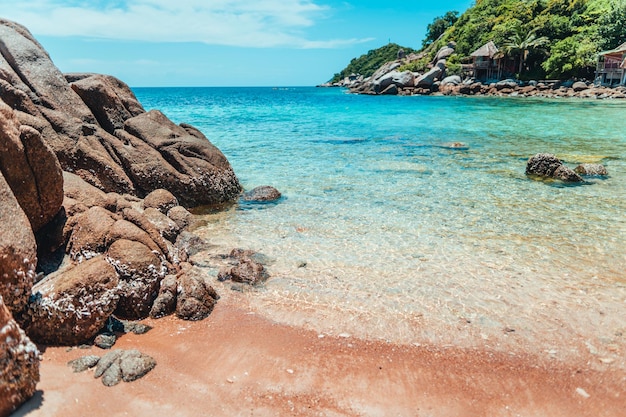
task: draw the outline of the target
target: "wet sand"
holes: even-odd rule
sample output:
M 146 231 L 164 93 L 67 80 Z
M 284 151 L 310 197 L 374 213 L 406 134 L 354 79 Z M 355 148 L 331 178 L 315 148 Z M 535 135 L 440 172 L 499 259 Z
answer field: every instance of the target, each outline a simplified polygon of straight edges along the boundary
M 142 379 L 108 388 L 93 378 L 93 370 L 75 375 L 66 364 L 70 359 L 89 354 L 103 355 L 104 351 L 94 347 L 87 349 L 47 348 L 42 356 L 41 379 L 36 396 L 13 415 L 30 417 L 127 416 L 422 416 L 436 417 L 457 416 L 594 416 L 623 416 L 626 409 L 626 376 L 621 369 L 596 370 L 591 364 L 592 358 L 582 357 L 564 362 L 531 355 L 444 346 L 397 345 L 378 341 L 360 340 L 346 334 L 331 336 L 300 328 L 277 324 L 257 314 L 233 297 L 219 301 L 211 317 L 201 322 L 184 322 L 173 317 L 146 321 L 155 328 L 144 335 L 129 334 L 120 338 L 115 348 L 137 348 L 157 359 L 157 367 Z

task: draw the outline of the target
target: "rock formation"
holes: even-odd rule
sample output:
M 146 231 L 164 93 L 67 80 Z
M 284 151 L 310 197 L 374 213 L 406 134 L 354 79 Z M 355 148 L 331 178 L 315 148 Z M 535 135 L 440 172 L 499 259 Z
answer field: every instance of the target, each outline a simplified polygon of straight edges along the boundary
M 29 339 L 15 321 L 4 304 L 0 295 L 0 417 L 9 416 L 13 411 L 34 394 L 39 378 L 39 352 L 37 348 Z
M 89 183 L 106 192 L 127 193 L 143 197 L 156 189 L 167 189 L 186 207 L 230 201 L 240 193 L 240 185 L 226 158 L 201 132 L 189 125 L 176 125 L 158 111 L 145 112 L 128 86 L 114 77 L 92 74 L 71 74 L 66 77 L 55 67 L 47 53 L 26 29 L 12 22 L 0 19 L 0 93 L 4 101 L 16 110 L 16 115 L 22 125 L 31 127 L 21 135 L 30 143 L 36 144 L 38 137 L 37 132 L 56 154 L 63 170 L 75 173 Z
M 61 74 L 46 52 L 25 27 L 0 18 L 0 217 L 4 225 L 0 238 L 0 417 L 6 416 L 33 394 L 38 380 L 39 352 L 29 339 L 45 345 L 74 345 L 97 340 L 108 347 L 117 330 L 109 329 L 113 314 L 132 319 L 146 318 L 153 310 L 161 310 L 161 315 L 176 312 L 182 318 L 196 320 L 208 317 L 218 297 L 206 278 L 184 262 L 190 249 L 178 237 L 193 221 L 193 215 L 183 207 L 236 201 L 242 189 L 227 159 L 198 129 L 186 124 L 176 125 L 158 110 L 145 111 L 128 86 L 114 77 L 94 74 Z M 155 367 L 153 359 L 132 350 L 120 354 L 105 367 L 99 359 L 107 385 L 115 383 L 116 375 L 129 382 Z
M 526 168 L 526 175 L 532 175 L 547 178 L 552 178 L 567 182 L 582 182 L 583 180 L 578 174 L 571 169 L 567 167 L 553 154 L 540 153 L 533 156 L 528 160 Z

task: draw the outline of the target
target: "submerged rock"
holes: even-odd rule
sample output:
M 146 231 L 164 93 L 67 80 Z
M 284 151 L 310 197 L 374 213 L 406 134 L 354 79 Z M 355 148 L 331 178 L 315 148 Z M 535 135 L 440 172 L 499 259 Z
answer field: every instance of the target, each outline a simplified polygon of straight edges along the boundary
M 608 172 L 603 164 L 595 164 L 587 163 L 585 164 L 580 164 L 574 169 L 577 174 L 588 176 L 608 176 Z
M 565 166 L 554 154 L 540 153 L 533 156 L 528 160 L 526 168 L 526 175 L 533 175 L 548 178 L 554 178 L 566 182 L 581 182 L 584 180 L 571 169 Z
M 247 192 L 242 195 L 242 200 L 249 202 L 267 202 L 276 201 L 281 198 L 282 194 L 275 188 L 270 186 L 261 186 L 253 189 Z

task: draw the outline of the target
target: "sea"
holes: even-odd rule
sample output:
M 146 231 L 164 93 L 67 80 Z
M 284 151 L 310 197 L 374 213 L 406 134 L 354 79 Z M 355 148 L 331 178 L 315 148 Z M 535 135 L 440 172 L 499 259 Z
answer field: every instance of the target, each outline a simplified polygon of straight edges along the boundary
M 378 339 L 399 343 L 497 347 L 514 353 L 520 344 L 554 357 L 587 351 L 624 364 L 626 318 L 626 102 L 607 100 L 473 97 L 395 96 L 368 96 L 349 94 L 346 90 L 318 88 L 134 88 L 135 94 L 146 109 L 159 109 L 176 123 L 189 123 L 200 129 L 228 158 L 245 190 L 268 184 L 282 192 L 282 200 L 271 204 L 240 203 L 217 210 L 197 210 L 202 226 L 195 231 L 219 247 L 251 249 L 263 255 L 271 277 L 264 285 L 245 294 L 254 310 L 279 323 L 309 327 L 320 333 Z M 580 163 L 601 163 L 608 169 L 609 177 L 590 177 L 577 186 L 526 177 L 524 168 L 529 157 L 539 152 L 556 154 L 571 169 Z

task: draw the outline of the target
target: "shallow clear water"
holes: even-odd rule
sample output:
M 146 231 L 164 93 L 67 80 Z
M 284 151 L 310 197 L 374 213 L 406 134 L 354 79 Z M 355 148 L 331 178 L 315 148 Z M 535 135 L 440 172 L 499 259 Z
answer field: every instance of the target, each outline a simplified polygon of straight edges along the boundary
M 553 332 L 557 339 L 562 328 L 611 342 L 626 329 L 623 319 L 626 308 L 626 133 L 623 126 L 626 103 L 605 101 L 427 97 L 376 97 L 349 95 L 338 89 L 290 88 L 198 88 L 164 89 L 135 89 L 145 109 L 159 108 L 174 121 L 193 124 L 226 154 L 246 190 L 259 185 L 274 185 L 285 197 L 276 205 L 235 207 L 222 213 L 207 215 L 202 234 L 220 244 L 254 249 L 274 259 L 266 289 L 253 295 L 261 308 L 277 320 L 310 325 L 329 332 L 350 330 L 355 334 L 406 341 L 426 340 L 457 342 L 495 337 L 505 328 L 527 329 L 530 341 L 538 331 Z M 524 175 L 526 160 L 537 152 L 553 152 L 573 168 L 579 162 L 602 162 L 611 174 L 608 179 L 591 178 L 585 185 L 573 186 L 531 180 Z M 462 142 L 467 148 L 449 149 L 450 142 Z

